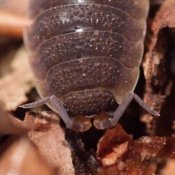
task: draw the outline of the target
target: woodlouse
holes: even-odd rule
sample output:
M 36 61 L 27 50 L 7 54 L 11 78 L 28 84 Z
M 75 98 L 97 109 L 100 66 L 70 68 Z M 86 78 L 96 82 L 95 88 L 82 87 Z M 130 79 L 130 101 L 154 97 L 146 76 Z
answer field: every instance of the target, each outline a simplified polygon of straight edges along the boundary
M 90 127 L 89 119 L 84 117 L 83 122 L 76 122 L 73 118 L 69 117 L 68 113 L 88 115 L 96 114 L 101 111 L 106 111 L 117 102 L 119 105 L 113 117 L 99 121 L 94 119 L 94 124 L 97 128 L 102 129 L 115 126 L 117 122 L 133 98 L 145 109 L 149 112 L 155 115 L 159 115 L 156 111 L 152 110 L 133 92 L 139 77 L 139 68 L 143 54 L 144 46 L 144 40 L 146 28 L 146 19 L 148 14 L 149 4 L 149 0 L 49 0 L 31 0 L 29 10 L 31 17 L 35 19 L 32 24 L 25 32 L 25 42 L 31 52 L 31 64 L 38 82 L 38 91 L 43 99 L 36 102 L 21 106 L 27 108 L 36 107 L 46 103 L 61 116 L 67 127 L 76 130 L 84 131 Z

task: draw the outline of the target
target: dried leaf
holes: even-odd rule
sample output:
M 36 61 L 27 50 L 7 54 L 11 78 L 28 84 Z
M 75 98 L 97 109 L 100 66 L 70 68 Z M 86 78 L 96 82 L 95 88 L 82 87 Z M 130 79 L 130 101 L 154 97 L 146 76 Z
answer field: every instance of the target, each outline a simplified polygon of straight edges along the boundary
M 99 172 L 100 175 L 122 174 L 127 175 L 131 175 L 131 174 L 135 175 L 139 174 L 150 175 L 159 171 L 160 171 L 160 166 L 161 162 L 166 162 L 167 159 L 175 159 L 175 138 L 167 137 L 152 137 L 148 136 L 142 137 L 136 140 L 131 139 L 119 125 L 115 128 L 107 131 L 100 141 L 98 145 L 97 155 L 103 166 L 103 167 Z M 128 136 L 128 141 L 125 140 Z M 106 143 L 105 140 L 109 140 Z M 112 140 L 112 144 L 110 143 Z
M 101 159 L 105 158 L 106 156 L 112 152 L 116 153 L 117 151 L 113 150 L 116 149 L 117 147 L 121 149 L 122 149 L 121 146 L 126 148 L 123 150 L 127 149 L 127 147 L 128 143 L 132 142 L 132 138 L 126 133 L 120 125 L 118 125 L 113 129 L 109 129 L 100 140 L 97 147 L 97 156 Z M 111 161 L 113 160 L 108 160 Z
M 65 138 L 65 134 L 63 130 L 60 126 L 59 124 L 59 120 L 57 115 L 53 113 L 43 113 L 44 117 L 43 119 L 39 118 L 40 117 L 36 116 L 35 120 L 32 115 L 28 114 L 26 117 L 26 121 L 31 124 L 32 122 L 35 129 L 35 130 L 28 133 L 28 136 L 37 147 L 40 151 L 42 155 L 52 167 L 60 169 L 61 175 L 73 175 L 75 174 L 74 169 L 72 162 L 72 160 L 71 151 Z
M 4 154 L 1 158 L 0 161 L 0 174 L 3 175 L 7 175 L 11 174 L 18 175 L 34 175 L 38 174 L 47 175 L 53 175 L 55 174 L 53 170 L 44 162 L 42 158 L 39 154 L 35 147 L 27 140 L 25 139 L 21 139 L 21 140 L 12 145 Z
M 3 105 L 4 109 L 9 110 L 16 110 L 16 109 L 18 106 L 26 101 L 27 101 L 26 93 L 30 91 L 33 86 L 33 76 L 28 60 L 28 56 L 24 48 L 21 48 L 17 53 L 15 56 L 14 60 L 11 65 L 11 67 L 13 71 L 3 76 L 0 80 L 0 101 Z

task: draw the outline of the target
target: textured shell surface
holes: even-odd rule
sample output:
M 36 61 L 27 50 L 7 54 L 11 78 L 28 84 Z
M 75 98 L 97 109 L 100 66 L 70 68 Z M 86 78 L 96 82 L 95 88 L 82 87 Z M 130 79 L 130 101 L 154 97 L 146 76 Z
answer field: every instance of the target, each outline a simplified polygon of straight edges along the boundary
M 27 46 L 30 51 L 30 61 L 36 77 L 38 91 L 41 97 L 56 95 L 61 101 L 66 109 L 70 112 L 76 114 L 82 114 L 89 115 L 108 110 L 116 106 L 116 101 L 119 105 L 129 91 L 133 91 L 138 80 L 139 74 L 139 69 L 143 54 L 145 33 L 146 29 L 146 20 L 148 12 L 149 0 L 30 0 L 29 14 L 33 21 L 30 27 L 27 28 L 25 34 L 25 41 Z

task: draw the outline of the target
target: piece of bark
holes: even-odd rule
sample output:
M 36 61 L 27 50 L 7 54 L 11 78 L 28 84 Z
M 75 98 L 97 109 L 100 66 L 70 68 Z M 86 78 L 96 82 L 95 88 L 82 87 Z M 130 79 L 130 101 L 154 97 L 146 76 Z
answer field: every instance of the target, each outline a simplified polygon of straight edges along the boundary
M 57 115 L 52 112 L 48 113 L 44 112 L 42 113 L 43 119 L 38 116 L 35 117 L 28 113 L 26 117 L 26 122 L 30 124 L 31 126 L 32 122 L 35 129 L 34 130 L 29 132 L 28 136 L 31 140 L 37 147 L 41 154 L 51 167 L 56 168 L 58 168 L 61 175 L 74 175 L 75 173 L 74 167 L 73 167 L 71 151 L 65 138 L 65 134 L 63 129 L 60 127 L 59 123 L 59 119 Z
M 3 175 L 7 175 L 11 174 L 18 175 L 35 175 L 39 174 L 46 175 L 56 175 L 52 168 L 44 161 L 38 152 L 36 148 L 32 145 L 30 141 L 25 139 L 22 139 L 12 145 L 3 155 L 0 159 L 0 174 Z
M 173 0 L 165 0 L 156 15 L 150 26 L 152 34 L 149 34 L 149 38 L 150 40 L 148 44 L 147 42 L 147 52 L 146 52 L 143 64 L 144 74 L 146 80 L 146 84 L 144 97 L 144 101 L 155 109 L 159 111 L 161 110 L 162 106 L 165 101 L 165 99 L 170 93 L 172 89 L 172 82 L 167 75 L 167 72 L 165 64 L 166 60 L 166 55 L 169 48 L 169 41 L 165 33 L 164 32 L 161 36 L 162 29 L 167 28 L 174 28 L 175 26 L 175 1 Z M 141 121 L 146 123 L 148 133 L 154 135 L 156 131 L 156 123 L 152 116 L 149 114 L 143 114 Z

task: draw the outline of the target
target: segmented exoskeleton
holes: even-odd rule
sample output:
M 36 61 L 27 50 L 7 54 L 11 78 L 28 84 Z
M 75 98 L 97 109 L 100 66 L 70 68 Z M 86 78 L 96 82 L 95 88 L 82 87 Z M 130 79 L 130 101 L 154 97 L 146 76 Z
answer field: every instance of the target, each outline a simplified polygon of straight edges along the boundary
M 37 80 L 37 87 L 42 99 L 42 100 L 29 104 L 23 105 L 23 107 L 35 107 L 46 103 L 61 116 L 68 128 L 84 131 L 90 126 L 87 123 L 88 117 L 85 122 L 76 123 L 68 114 L 77 114 L 90 115 L 109 110 L 111 106 L 115 106 L 116 102 L 120 105 L 115 112 L 113 117 L 100 121 L 94 120 L 94 124 L 97 128 L 102 129 L 115 125 L 133 98 L 148 111 L 155 115 L 159 115 L 155 111 L 151 110 L 133 91 L 138 80 L 139 74 L 139 68 L 143 54 L 144 46 L 144 40 L 146 28 L 146 22 L 149 6 L 149 0 L 31 0 L 29 11 L 32 18 L 34 19 L 32 25 L 26 29 L 25 36 L 25 42 L 30 51 L 30 56 L 31 64 Z

